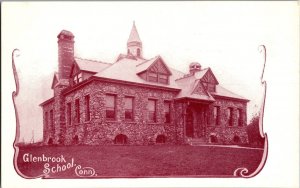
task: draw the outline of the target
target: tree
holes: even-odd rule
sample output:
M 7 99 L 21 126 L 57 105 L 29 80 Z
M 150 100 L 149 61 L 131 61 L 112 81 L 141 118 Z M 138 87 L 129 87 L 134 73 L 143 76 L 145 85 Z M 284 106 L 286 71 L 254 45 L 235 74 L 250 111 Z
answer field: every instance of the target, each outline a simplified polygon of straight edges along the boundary
M 250 122 L 247 127 L 247 131 L 249 142 L 250 145 L 255 146 L 263 147 L 264 143 L 264 139 L 265 138 L 261 137 L 259 129 L 259 118 L 260 118 L 259 114 L 255 114 L 250 121 Z

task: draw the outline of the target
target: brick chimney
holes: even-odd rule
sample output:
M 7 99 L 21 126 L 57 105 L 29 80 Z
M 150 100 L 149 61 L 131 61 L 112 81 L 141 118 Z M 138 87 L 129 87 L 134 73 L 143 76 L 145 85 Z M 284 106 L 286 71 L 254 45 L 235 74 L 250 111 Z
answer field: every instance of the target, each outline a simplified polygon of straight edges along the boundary
M 59 79 L 68 79 L 70 74 L 71 69 L 74 59 L 74 36 L 71 32 L 66 30 L 62 30 L 58 35 L 57 37 L 58 39 L 58 71 Z
M 189 71 L 190 75 L 194 75 L 196 72 L 201 71 L 201 67 L 200 63 L 196 62 L 191 62 L 193 63 L 190 63 L 189 67 Z

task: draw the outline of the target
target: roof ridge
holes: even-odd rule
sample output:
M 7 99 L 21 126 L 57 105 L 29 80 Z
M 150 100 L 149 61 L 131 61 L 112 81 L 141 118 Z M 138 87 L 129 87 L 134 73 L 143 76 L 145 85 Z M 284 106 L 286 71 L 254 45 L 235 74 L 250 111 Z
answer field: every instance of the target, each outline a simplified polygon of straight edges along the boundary
M 185 74 L 183 77 L 175 79 L 175 81 L 180 80 L 186 78 L 188 78 L 195 75 L 193 74 L 186 74 L 180 71 L 181 73 Z M 202 71 L 208 70 L 211 68 L 209 67 L 199 70 Z M 200 78 L 196 79 L 199 80 L 199 79 Z M 174 68 L 173 67 L 173 69 L 174 69 Z M 176 70 L 176 69 L 175 68 L 175 70 Z
M 98 60 L 90 59 L 78 57 L 74 57 L 74 59 L 77 58 L 78 59 L 90 61 L 95 62 L 106 64 L 110 64 L 112 63 L 105 62 Z
M 159 55 L 152 58 L 147 60 L 147 59 L 144 61 L 136 65 L 136 67 L 137 67 L 151 60 L 159 57 L 159 56 Z

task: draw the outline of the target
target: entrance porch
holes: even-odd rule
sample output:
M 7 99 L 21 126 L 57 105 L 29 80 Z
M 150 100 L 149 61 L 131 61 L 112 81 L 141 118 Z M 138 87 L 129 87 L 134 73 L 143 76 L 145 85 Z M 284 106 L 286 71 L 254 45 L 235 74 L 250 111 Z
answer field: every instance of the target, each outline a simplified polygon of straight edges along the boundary
M 193 145 L 204 143 L 207 143 L 206 134 L 206 129 L 209 123 L 210 116 L 209 109 L 209 103 L 201 102 L 190 102 L 190 101 L 186 103 L 186 105 L 184 117 L 184 139 L 186 143 Z

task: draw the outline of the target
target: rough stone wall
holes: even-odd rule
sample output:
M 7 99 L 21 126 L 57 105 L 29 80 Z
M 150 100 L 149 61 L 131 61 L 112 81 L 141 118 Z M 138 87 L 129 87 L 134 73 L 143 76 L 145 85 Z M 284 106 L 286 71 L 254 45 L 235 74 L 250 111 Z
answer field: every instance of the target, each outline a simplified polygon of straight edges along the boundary
M 206 135 L 207 142 L 210 142 L 210 136 L 213 135 L 217 137 L 218 143 L 225 144 L 235 144 L 234 140 L 233 140 L 236 135 L 240 138 L 240 143 L 248 143 L 248 136 L 246 131 L 247 119 L 247 114 L 246 116 L 247 108 L 247 104 L 248 103 L 239 101 L 224 99 L 216 98 L 216 102 L 215 102 L 209 106 L 209 111 L 211 115 L 210 118 L 209 122 L 210 122 L 207 128 Z M 213 107 L 215 106 L 219 106 L 220 108 L 220 124 L 218 125 L 215 124 L 215 120 L 213 118 Z M 232 108 L 233 110 L 233 125 L 229 127 L 226 114 L 226 109 L 228 108 Z M 242 114 L 241 119 L 242 117 L 241 124 L 243 126 L 238 126 L 238 116 L 237 118 L 238 109 L 242 110 Z
M 182 102 L 176 101 L 174 105 L 175 109 L 174 111 L 175 123 L 176 138 L 176 142 L 177 144 L 181 144 L 185 143 L 184 132 L 185 132 L 184 123 L 185 119 L 184 116 L 186 105 L 186 103 Z
M 65 128 L 65 99 L 63 95 L 62 96 L 62 91 L 69 85 L 68 80 L 64 79 L 61 79 L 59 84 L 58 85 L 54 87 L 54 107 L 53 105 L 54 111 L 54 124 L 55 128 L 54 133 L 54 143 L 57 144 L 62 144 L 64 143 L 65 131 L 66 131 Z
M 80 123 L 78 124 L 67 125 L 65 144 L 72 144 L 74 136 L 78 135 L 79 143 L 95 145 L 100 144 L 113 144 L 115 137 L 119 134 L 125 134 L 128 138 L 128 144 L 135 145 L 146 145 L 155 143 L 157 135 L 162 134 L 166 136 L 166 143 L 176 143 L 176 135 L 173 98 L 174 98 L 177 92 L 136 86 L 130 86 L 123 84 L 115 84 L 97 81 L 93 82 L 71 93 L 66 96 L 65 105 L 71 101 L 71 111 L 74 123 L 75 111 L 75 100 L 79 98 L 80 104 Z M 107 120 L 105 116 L 105 94 L 114 94 L 116 97 L 116 116 L 115 120 Z M 134 98 L 133 117 L 133 121 L 129 122 L 125 120 L 124 96 L 130 96 Z M 156 115 L 157 123 L 150 123 L 147 121 L 148 117 L 148 113 L 147 106 L 149 98 L 157 100 L 156 105 Z M 85 117 L 84 106 L 84 96 L 90 95 L 90 104 L 91 120 L 88 122 L 84 122 Z M 171 101 L 171 123 L 164 123 L 164 101 L 166 100 Z
M 44 143 L 48 142 L 49 138 L 53 138 L 54 143 L 67 145 L 74 144 L 75 136 L 78 136 L 78 144 L 100 145 L 113 144 L 115 138 L 119 133 L 128 136 L 128 144 L 135 145 L 144 145 L 155 144 L 157 136 L 161 134 L 166 136 L 166 142 L 174 144 L 182 144 L 186 142 L 185 138 L 184 117 L 186 103 L 173 100 L 178 92 L 135 86 L 130 86 L 123 84 L 115 84 L 97 81 L 91 83 L 64 96 L 59 95 L 65 87 L 61 86 L 54 89 L 54 102 L 48 104 L 43 107 L 44 127 Z M 217 98 L 215 102 L 208 106 L 208 124 L 205 128 L 205 136 L 207 144 L 211 142 L 210 137 L 212 135 L 216 137 L 219 144 L 234 144 L 233 137 L 238 135 L 241 143 L 248 143 L 248 138 L 246 128 L 246 119 L 247 103 L 243 102 Z M 115 120 L 107 120 L 105 116 L 105 94 L 114 94 L 116 97 L 116 116 Z M 157 123 L 152 123 L 148 122 L 148 113 L 147 106 L 149 98 L 156 100 L 157 114 L 156 115 Z M 124 97 L 129 96 L 134 98 L 133 103 L 133 121 L 125 121 L 125 108 Z M 171 101 L 170 123 L 164 123 L 164 101 Z M 85 110 L 84 97 L 90 95 L 90 120 L 85 122 Z M 216 126 L 213 117 L 213 106 L 220 106 L 220 124 Z M 233 126 L 229 127 L 227 123 L 226 110 L 229 107 L 233 109 Z M 75 100 L 79 98 L 80 112 L 80 122 L 75 124 Z M 72 120 L 70 126 L 66 122 L 67 113 L 66 110 L 67 103 L 71 103 L 71 116 Z M 50 110 L 53 109 L 55 122 L 54 123 L 55 127 L 54 131 L 50 127 Z M 237 112 L 238 108 L 242 110 L 242 118 L 243 126 L 238 126 Z M 46 127 L 45 112 L 48 111 L 48 127 Z
M 51 128 L 50 125 L 50 110 L 53 110 L 54 108 L 54 102 L 51 102 L 43 106 L 43 140 L 44 144 L 47 144 L 49 139 L 50 138 L 54 138 L 54 133 Z M 46 117 L 46 111 L 48 115 L 46 120 Z M 47 121 L 48 123 L 45 122 Z

